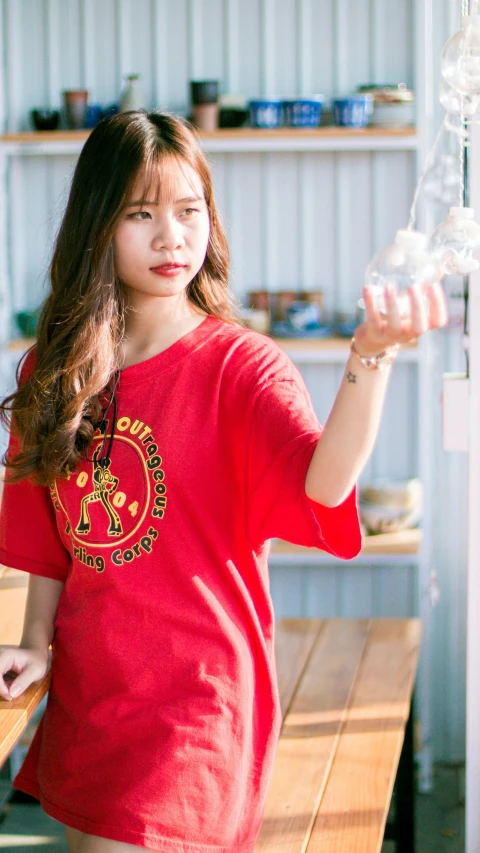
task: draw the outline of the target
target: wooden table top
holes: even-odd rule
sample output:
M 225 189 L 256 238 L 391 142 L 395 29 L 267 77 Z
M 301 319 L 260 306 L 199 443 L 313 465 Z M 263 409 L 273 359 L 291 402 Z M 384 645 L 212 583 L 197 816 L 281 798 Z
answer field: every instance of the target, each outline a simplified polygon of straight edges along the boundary
M 276 653 L 280 700 L 284 720 L 267 799 L 264 818 L 254 853 L 359 853 L 380 853 L 384 831 L 413 691 L 421 637 L 421 622 L 415 619 L 387 619 L 359 620 L 339 619 L 282 619 L 276 626 Z M 0 766 L 10 753 L 48 689 L 51 680 L 48 674 L 41 683 L 31 686 L 24 695 L 9 703 L 0 699 Z M 0 621 L 0 644 L 19 644 L 26 593 L 26 574 L 8 570 L 0 582 L 0 608 L 11 617 Z
M 421 638 L 421 622 L 415 619 L 350 620 L 346 619 L 310 620 L 280 620 L 277 629 L 276 645 L 279 687 L 284 720 L 256 853 L 360 853 L 380 853 L 413 690 Z

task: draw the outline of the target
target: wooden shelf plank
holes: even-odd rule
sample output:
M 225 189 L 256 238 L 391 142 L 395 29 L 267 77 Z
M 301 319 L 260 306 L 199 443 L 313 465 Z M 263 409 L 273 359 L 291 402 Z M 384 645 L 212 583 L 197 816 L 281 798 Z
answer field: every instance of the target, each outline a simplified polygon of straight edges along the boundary
M 308 844 L 308 853 L 338 853 L 340 837 L 342 853 L 354 853 L 360 849 L 367 851 L 378 851 L 381 847 L 406 725 L 408 719 L 419 654 L 422 630 L 420 620 L 380 619 L 372 621 L 363 658 L 357 674 L 326 787 Z
M 226 153 L 271 152 L 331 151 L 414 150 L 418 147 L 419 141 L 415 127 L 393 128 L 370 127 L 363 129 L 336 127 L 329 126 L 309 129 L 286 128 L 270 129 L 243 128 L 237 129 L 220 129 L 213 132 L 199 132 L 200 145 L 208 152 Z M 0 139 L 5 154 L 21 155 L 74 155 L 80 152 L 91 131 L 87 130 L 72 131 L 61 130 L 57 131 L 28 131 L 4 134 Z
M 327 354 L 334 351 L 341 353 L 343 357 L 348 351 L 350 347 L 350 338 L 332 337 L 326 338 L 273 338 L 279 346 L 287 352 L 301 352 L 306 354 L 319 353 L 323 353 Z M 29 348 L 35 343 L 35 339 L 31 338 L 16 338 L 10 340 L 7 345 L 8 350 L 15 350 L 23 351 Z M 416 353 L 418 349 L 417 343 L 413 343 L 401 348 L 401 353 L 408 353 L 410 357 L 416 358 Z
M 325 789 L 348 709 L 352 686 L 361 661 L 369 630 L 369 620 L 351 620 L 329 619 L 320 632 L 285 719 L 278 745 L 272 776 L 268 791 L 263 821 L 255 847 L 255 853 L 278 853 L 279 849 L 288 853 L 300 853 L 306 849 L 315 817 Z
M 417 554 L 419 550 L 421 541 L 421 530 L 416 528 L 395 533 L 381 534 L 363 537 L 361 556 L 389 554 Z M 313 557 L 325 554 L 321 550 L 292 544 L 275 538 L 272 542 L 271 555 L 303 555 Z
M 307 139 L 322 137 L 327 138 L 337 137 L 342 138 L 377 138 L 381 137 L 398 138 L 412 137 L 416 135 L 416 128 L 412 126 L 397 128 L 390 128 L 370 127 L 361 129 L 332 126 L 306 129 L 298 128 L 258 129 L 249 127 L 234 129 L 220 129 L 210 132 L 200 131 L 199 138 L 207 140 L 245 139 L 249 138 L 278 139 L 302 138 Z M 30 144 L 35 142 L 86 141 L 91 132 L 90 130 L 57 130 L 53 131 L 27 131 L 8 133 L 1 135 L 1 141 Z

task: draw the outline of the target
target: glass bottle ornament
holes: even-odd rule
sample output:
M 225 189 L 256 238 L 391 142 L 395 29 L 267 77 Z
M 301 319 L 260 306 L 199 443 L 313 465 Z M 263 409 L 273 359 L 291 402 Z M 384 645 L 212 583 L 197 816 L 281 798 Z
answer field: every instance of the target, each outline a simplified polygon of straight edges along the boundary
M 426 197 L 432 200 L 448 206 L 454 205 L 458 201 L 460 192 L 460 179 L 458 157 L 452 154 L 442 154 L 432 165 L 425 175 L 423 181 L 423 191 Z
M 462 17 L 461 29 L 446 42 L 442 50 L 441 59 L 442 76 L 449 85 L 459 93 L 465 95 L 480 95 L 480 15 L 467 15 Z
M 420 288 L 438 281 L 442 277 L 439 268 L 427 251 L 427 238 L 425 234 L 414 230 L 400 229 L 396 233 L 394 242 L 374 255 L 367 267 L 365 275 L 365 284 L 371 287 L 377 309 L 382 313 L 386 313 L 385 290 L 388 285 L 393 284 L 397 292 L 397 303 L 400 316 L 404 318 L 409 317 L 411 308 L 407 289 L 413 286 Z
M 126 76 L 123 88 L 121 93 L 119 105 L 119 112 L 133 111 L 143 109 L 145 105 L 145 98 L 140 83 L 140 76 L 137 74 L 130 74 Z
M 447 218 L 436 227 L 431 236 L 429 246 L 430 252 L 435 261 L 440 265 L 444 274 L 466 275 L 475 271 L 480 267 L 480 225 L 474 221 L 474 208 L 451 207 Z
M 441 75 L 439 86 L 439 98 L 442 105 L 448 114 L 458 116 L 462 115 L 467 119 L 472 118 L 476 113 L 480 104 L 480 97 L 473 94 L 462 94 L 450 85 L 445 78 Z

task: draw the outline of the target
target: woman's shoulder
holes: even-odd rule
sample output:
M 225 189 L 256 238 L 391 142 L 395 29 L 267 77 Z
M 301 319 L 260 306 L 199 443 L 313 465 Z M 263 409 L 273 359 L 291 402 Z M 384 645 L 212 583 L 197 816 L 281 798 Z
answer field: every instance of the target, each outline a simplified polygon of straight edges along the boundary
M 18 365 L 17 372 L 18 380 L 19 384 L 27 381 L 31 376 L 35 368 L 37 359 L 36 352 L 36 346 L 34 345 L 23 354 Z
M 247 375 L 256 382 L 270 382 L 285 379 L 296 379 L 299 373 L 287 355 L 272 338 L 267 335 L 248 329 L 242 325 L 218 320 L 216 345 L 220 344 L 220 349 L 225 362 L 225 368 L 239 376 L 243 374 Z

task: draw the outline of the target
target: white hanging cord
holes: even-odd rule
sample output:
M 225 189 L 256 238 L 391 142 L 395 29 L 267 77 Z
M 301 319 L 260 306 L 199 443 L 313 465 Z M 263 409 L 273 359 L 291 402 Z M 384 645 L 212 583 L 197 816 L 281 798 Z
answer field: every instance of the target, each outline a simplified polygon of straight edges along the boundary
M 432 147 L 428 154 L 422 171 L 419 178 L 416 188 L 410 211 L 410 215 L 407 230 L 413 230 L 416 218 L 416 208 L 421 188 L 426 175 L 433 163 L 437 152 L 438 145 L 446 125 L 444 120 L 440 127 Z
M 465 178 L 464 174 L 465 162 L 465 146 L 468 145 L 468 133 L 465 122 L 464 105 L 464 99 L 461 95 L 460 101 L 461 105 L 460 114 L 460 127 L 465 129 L 465 135 L 459 135 L 459 175 L 460 179 L 459 184 L 459 207 L 464 207 L 464 198 Z

